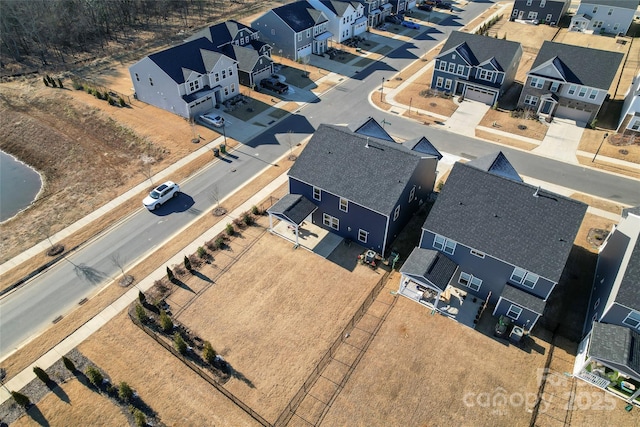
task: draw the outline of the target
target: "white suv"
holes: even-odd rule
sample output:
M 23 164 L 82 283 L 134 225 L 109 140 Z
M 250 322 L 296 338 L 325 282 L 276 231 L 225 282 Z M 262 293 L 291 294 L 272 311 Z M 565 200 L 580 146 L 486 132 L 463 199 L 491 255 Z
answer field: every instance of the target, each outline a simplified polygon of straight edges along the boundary
M 150 192 L 149 196 L 145 197 L 143 201 L 143 205 L 150 210 L 154 210 L 163 204 L 172 197 L 176 197 L 180 191 L 179 185 L 171 181 L 167 181 L 154 189 L 154 190 Z

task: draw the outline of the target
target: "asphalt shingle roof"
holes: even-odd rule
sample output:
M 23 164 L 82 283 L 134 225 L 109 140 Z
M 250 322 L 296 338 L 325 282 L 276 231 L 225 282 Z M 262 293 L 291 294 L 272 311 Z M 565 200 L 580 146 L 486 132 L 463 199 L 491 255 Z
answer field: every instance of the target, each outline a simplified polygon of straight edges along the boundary
M 201 38 L 187 42 L 181 44 L 153 54 L 148 57 L 155 63 L 171 78 L 178 84 L 185 82 L 185 77 L 189 75 L 191 70 L 204 75 L 208 71 L 206 66 L 219 57 L 220 53 L 215 52 L 215 47 L 206 37 Z
M 328 0 L 321 0 L 321 3 L 338 16 L 343 16 L 350 4 L 350 3 L 340 1 Z
M 544 300 L 528 293 L 507 283 L 502 291 L 501 296 L 502 297 L 520 306 L 521 306 L 541 315 L 543 314 L 546 303 Z
M 593 326 L 589 349 L 589 356 L 605 362 L 610 362 L 630 368 L 630 374 L 635 374 L 636 379 L 640 381 L 640 334 L 626 327 L 612 324 L 607 324 L 595 322 Z
M 446 182 L 424 224 L 423 228 L 490 255 L 558 283 L 587 207 L 586 204 L 532 186 L 483 171 L 475 167 L 458 162 L 454 165 Z
M 638 0 L 587 0 L 585 1 L 581 1 L 582 6 L 587 4 L 599 6 L 609 6 L 622 8 L 631 9 L 635 11 L 638 7 Z
M 637 239 L 632 249 L 631 255 L 629 259 L 615 300 L 620 303 L 635 310 L 640 310 L 640 237 L 636 237 Z
M 553 63 L 567 82 L 605 90 L 609 89 L 623 58 L 622 53 L 601 50 L 553 42 L 545 40 L 531 68 L 530 74 L 544 77 L 544 75 L 535 73 L 535 69 L 549 62 Z
M 434 250 L 425 249 L 416 247 L 401 267 L 400 272 L 409 275 L 423 279 L 424 282 L 428 282 L 434 285 L 441 290 L 444 291 L 458 268 L 457 264 L 439 252 Z
M 407 149 L 400 144 L 358 134 L 343 126 L 321 124 L 311 138 L 289 172 L 289 176 L 354 202 L 384 215 L 390 215 L 398 201 L 410 178 L 424 156 Z
M 516 42 L 457 31 L 453 31 L 449 36 L 439 55 L 439 57 L 465 43 L 467 45 L 458 50 L 471 65 L 478 65 L 495 58 L 495 63 L 502 71 L 507 70 L 521 48 L 520 44 Z
M 247 30 L 251 33 L 255 33 L 257 31 L 249 27 L 234 20 L 227 20 L 227 21 L 211 26 L 202 29 L 198 31 L 192 36 L 187 39 L 187 41 L 195 40 L 201 37 L 205 37 L 211 41 L 216 47 L 220 47 L 234 40 L 238 32 L 243 29 Z
M 298 225 L 304 221 L 311 213 L 317 209 L 316 205 L 303 196 L 295 194 L 287 194 L 267 210 L 269 213 L 281 215 Z
M 438 160 L 442 159 L 442 155 L 431 143 L 428 139 L 423 136 L 418 138 L 406 141 L 402 144 L 409 149 L 421 153 L 436 157 Z
M 518 181 L 522 182 L 521 178 L 515 169 L 501 151 L 500 151 L 469 161 L 467 165 L 473 166 L 484 171 Z
M 300 32 L 307 29 L 312 28 L 320 17 L 321 12 L 316 10 L 306 1 L 297 1 L 272 9 L 273 12 L 277 15 L 291 28 L 296 32 Z

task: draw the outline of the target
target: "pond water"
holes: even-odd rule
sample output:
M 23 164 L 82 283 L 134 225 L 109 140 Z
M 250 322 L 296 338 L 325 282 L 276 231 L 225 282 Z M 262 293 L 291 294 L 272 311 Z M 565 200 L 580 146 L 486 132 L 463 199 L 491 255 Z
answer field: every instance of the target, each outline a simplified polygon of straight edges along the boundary
M 8 154 L 4 152 L 0 151 L 0 222 L 4 221 L 12 217 L 20 211 L 28 207 L 36 198 L 42 186 L 42 181 L 40 175 L 32 168 Z

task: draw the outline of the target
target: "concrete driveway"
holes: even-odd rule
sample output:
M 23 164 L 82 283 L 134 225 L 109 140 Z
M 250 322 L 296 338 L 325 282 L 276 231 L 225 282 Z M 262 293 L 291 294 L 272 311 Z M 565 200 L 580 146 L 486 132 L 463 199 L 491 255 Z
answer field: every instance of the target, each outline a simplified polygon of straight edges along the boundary
M 475 138 L 475 129 L 491 106 L 475 101 L 469 100 L 465 100 L 459 104 L 458 108 L 445 123 L 445 127 L 449 128 L 458 133 Z
M 540 145 L 531 152 L 547 157 L 553 158 L 567 163 L 578 164 L 575 154 L 578 148 L 586 124 L 567 119 L 562 119 L 554 118 L 551 124 L 549 124 L 549 128 L 544 139 Z

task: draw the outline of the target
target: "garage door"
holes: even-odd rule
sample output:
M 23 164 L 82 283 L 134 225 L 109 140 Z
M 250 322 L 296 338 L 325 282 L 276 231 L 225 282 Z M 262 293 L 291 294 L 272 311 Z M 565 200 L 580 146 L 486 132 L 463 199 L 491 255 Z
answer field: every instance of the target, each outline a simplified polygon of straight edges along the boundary
M 559 118 L 563 118 L 573 120 L 577 122 L 587 123 L 591 115 L 590 111 L 586 111 L 567 107 L 558 107 L 554 115 L 555 117 Z
M 490 91 L 475 87 L 467 87 L 465 93 L 465 99 L 475 100 L 476 101 L 491 105 L 493 104 L 496 92 L 494 91 Z

